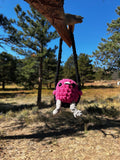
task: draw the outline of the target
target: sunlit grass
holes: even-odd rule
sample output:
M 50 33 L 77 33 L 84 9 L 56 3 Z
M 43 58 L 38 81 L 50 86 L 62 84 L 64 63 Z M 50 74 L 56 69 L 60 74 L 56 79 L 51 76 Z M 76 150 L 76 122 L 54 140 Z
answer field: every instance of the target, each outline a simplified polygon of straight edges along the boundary
M 108 96 L 112 96 L 118 94 L 120 94 L 120 87 L 116 87 L 112 88 L 93 88 L 83 90 L 85 91 L 89 91 L 91 96 L 92 94 L 93 96 L 97 95 L 101 95 L 102 97 L 106 96 L 104 97 Z
M 99 108 L 108 108 L 106 109 L 113 107 L 119 110 L 120 110 L 120 87 L 109 88 L 103 87 L 101 88 L 91 87 L 86 88 L 82 90 L 83 94 L 80 101 L 78 105 L 78 107 L 80 110 L 84 110 L 86 108 L 91 108 L 96 106 Z M 9 89 L 3 90 L 5 91 L 0 90 L 0 96 L 1 110 L 6 107 L 6 109 L 10 108 L 10 110 L 10 111 L 6 113 L 6 117 L 16 117 L 16 115 L 15 113 L 11 111 L 12 107 L 16 106 L 17 107 L 23 105 L 27 106 L 32 104 L 34 109 L 32 113 L 37 113 L 38 108 L 37 107 L 36 105 L 37 99 L 37 95 L 38 91 L 37 89 L 29 90 L 24 90 L 23 88 L 19 88 L 19 86 L 14 85 L 9 86 L 11 85 L 5 87 Z M 45 102 L 44 106 L 50 104 L 52 99 L 53 99 L 53 89 L 49 89 L 43 88 L 42 91 L 42 102 Z M 21 115 L 18 116 L 18 119 L 21 119 L 25 117 L 29 117 L 29 115 L 26 116 L 27 109 L 22 111 L 24 112 L 22 113 L 21 111 Z M 36 119 L 36 115 L 35 118 L 33 115 L 33 119 Z M 0 119 L 4 116 L 2 115 L 1 115 Z M 28 119 L 26 118 L 25 118 L 26 120 Z M 34 107 L 36 107 L 35 109 Z M 30 119 L 32 119 L 31 117 Z

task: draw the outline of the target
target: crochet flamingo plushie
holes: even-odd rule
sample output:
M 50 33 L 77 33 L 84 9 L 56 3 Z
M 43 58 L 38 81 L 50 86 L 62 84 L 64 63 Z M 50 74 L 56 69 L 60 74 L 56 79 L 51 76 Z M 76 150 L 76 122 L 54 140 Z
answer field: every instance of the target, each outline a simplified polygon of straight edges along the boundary
M 78 88 L 78 86 L 76 82 L 70 79 L 63 79 L 59 81 L 56 87 L 56 90 L 53 91 L 54 96 L 55 94 L 56 102 L 56 107 L 53 112 L 53 115 L 57 114 L 59 111 L 61 107 L 62 103 L 68 103 L 70 104 L 70 108 L 73 113 L 74 117 L 76 118 L 76 117 L 81 115 L 82 114 L 81 111 L 76 109 L 76 103 L 81 95 L 82 95 L 82 93 Z

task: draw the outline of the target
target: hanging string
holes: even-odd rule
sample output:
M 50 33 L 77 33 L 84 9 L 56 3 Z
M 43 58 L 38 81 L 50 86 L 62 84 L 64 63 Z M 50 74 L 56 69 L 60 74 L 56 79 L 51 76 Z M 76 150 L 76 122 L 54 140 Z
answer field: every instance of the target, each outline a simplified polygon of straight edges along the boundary
M 62 42 L 63 42 L 62 38 L 60 38 L 59 47 L 58 59 L 57 68 L 55 80 L 55 88 L 58 82 L 59 76 L 60 65 L 61 61 L 62 47 Z
M 71 36 L 72 44 L 73 54 L 74 62 L 76 74 L 76 81 L 78 84 L 79 90 L 81 90 L 81 82 L 79 73 L 78 68 L 77 56 L 75 44 L 74 36 L 72 32 L 73 31 L 70 32 Z
M 79 89 L 80 91 L 81 89 L 81 82 L 79 73 L 78 68 L 77 56 L 75 44 L 74 36 L 72 32 L 73 31 L 70 31 L 72 43 L 73 56 L 75 68 L 76 76 L 76 81 L 78 85 Z M 58 61 L 57 66 L 57 70 L 55 80 L 55 88 L 57 84 L 58 83 L 59 75 L 60 65 L 61 61 L 62 47 L 62 43 L 63 41 L 61 37 L 60 39 L 59 46 Z

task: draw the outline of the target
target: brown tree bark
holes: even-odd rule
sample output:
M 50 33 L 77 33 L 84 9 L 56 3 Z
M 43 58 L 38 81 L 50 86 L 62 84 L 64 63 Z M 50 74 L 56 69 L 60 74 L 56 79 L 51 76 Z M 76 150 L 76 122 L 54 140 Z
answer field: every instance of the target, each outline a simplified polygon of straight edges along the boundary
M 37 102 L 38 107 L 41 108 L 41 102 L 42 88 L 42 76 L 43 78 L 42 69 L 43 63 L 43 59 L 44 58 L 40 57 L 39 62 L 39 69 L 38 73 L 39 71 L 38 84 L 38 89 Z
M 2 84 L 2 89 L 5 90 L 5 81 L 3 81 Z

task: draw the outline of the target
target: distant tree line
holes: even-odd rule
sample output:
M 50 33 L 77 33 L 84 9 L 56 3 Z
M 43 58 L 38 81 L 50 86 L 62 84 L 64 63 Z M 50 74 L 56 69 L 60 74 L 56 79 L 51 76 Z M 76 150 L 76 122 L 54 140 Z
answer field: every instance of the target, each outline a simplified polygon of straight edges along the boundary
M 0 82 L 2 86 L 3 89 L 5 89 L 5 84 L 12 83 L 17 83 L 15 84 L 21 85 L 25 87 L 25 89 L 33 89 L 34 87 L 38 87 L 38 80 L 39 74 L 38 76 L 39 67 L 39 63 L 34 56 L 28 57 L 23 58 L 25 59 L 18 59 L 10 54 L 6 53 L 7 52 L 2 52 L 0 55 Z M 111 73 L 101 68 L 95 68 L 95 67 L 87 54 L 81 53 L 78 57 L 78 68 L 81 80 L 81 85 L 84 86 L 84 83 L 88 82 L 92 80 L 111 79 Z M 57 64 L 57 59 L 55 54 L 54 52 L 49 55 L 49 57 L 45 57 L 44 61 L 43 62 L 43 69 L 42 67 L 43 73 L 43 85 L 47 87 L 47 88 L 51 88 L 55 81 L 56 70 Z M 63 64 L 61 65 L 61 69 L 59 79 L 64 78 L 68 78 L 72 79 L 76 81 L 74 61 L 72 56 L 70 56 L 63 66 Z
M 25 89 L 32 89 L 38 85 L 38 76 L 39 64 L 37 60 L 36 62 L 36 57 L 27 57 L 23 59 L 18 59 L 10 54 L 6 53 L 7 52 L 4 52 L 0 53 L 0 82 L 2 86 L 2 89 L 5 89 L 5 84 L 14 83 L 21 85 L 25 87 Z M 50 54 L 50 58 L 46 57 L 43 63 L 43 84 L 47 86 L 47 87 L 51 87 L 51 84 L 54 83 L 54 79 L 56 68 L 57 61 L 54 53 L 52 54 Z

